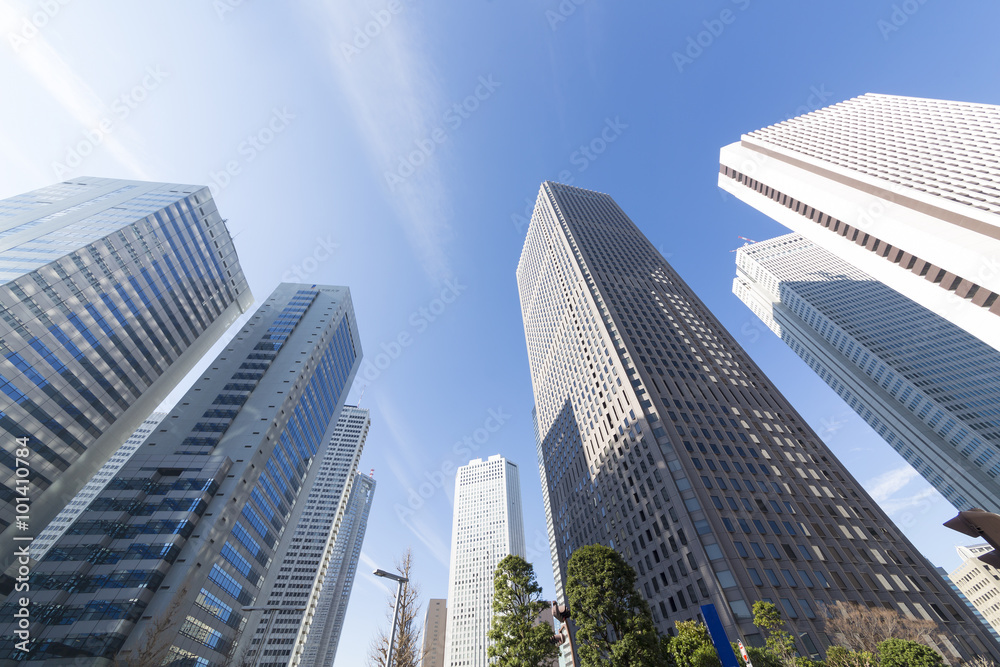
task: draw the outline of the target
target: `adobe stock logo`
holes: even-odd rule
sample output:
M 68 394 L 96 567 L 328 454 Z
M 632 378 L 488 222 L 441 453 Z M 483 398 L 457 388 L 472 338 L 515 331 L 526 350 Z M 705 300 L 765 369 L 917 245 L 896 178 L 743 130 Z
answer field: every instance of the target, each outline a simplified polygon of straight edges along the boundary
M 449 139 L 449 134 L 443 127 L 439 126 L 433 129 L 426 138 L 413 140 L 415 149 L 404 155 L 396 156 L 397 166 L 393 171 L 385 170 L 384 176 L 390 192 L 395 192 L 397 187 L 402 184 L 430 159 L 439 146 Z M 478 77 L 478 84 L 472 93 L 459 102 L 454 103 L 442 116 L 443 122 L 453 131 L 457 131 L 468 118 L 480 107 L 481 103 L 489 99 L 502 84 L 494 79 L 492 74 Z
M 222 169 L 218 171 L 210 171 L 208 177 L 210 190 L 216 196 L 231 184 L 234 178 L 242 173 L 244 168 L 258 158 L 276 138 L 286 130 L 296 116 L 285 107 L 280 108 L 274 107 L 269 120 L 255 132 L 246 136 L 236 149 L 240 159 L 232 159 L 227 161 Z
M 109 106 L 110 113 L 99 120 L 95 126 L 84 131 L 82 139 L 73 144 L 66 152 L 61 162 L 55 161 L 51 164 L 56 178 L 62 179 L 71 171 L 80 167 L 88 156 L 92 154 L 116 128 L 130 117 L 135 110 L 147 100 L 152 92 L 158 89 L 170 75 L 159 66 L 150 66 L 145 68 L 144 76 L 138 83 L 112 101 Z
M 425 306 L 420 307 L 409 316 L 408 322 L 418 336 L 427 330 L 432 322 L 436 321 L 447 309 L 468 287 L 455 280 L 444 280 L 444 287 L 437 298 L 433 299 Z M 365 359 L 358 374 L 369 382 L 373 382 L 401 356 L 404 350 L 413 344 L 415 339 L 410 330 L 402 330 L 392 339 L 379 345 L 380 352 L 374 356 L 374 360 Z
M 688 36 L 686 47 L 683 52 L 677 51 L 673 52 L 672 57 L 678 72 L 683 73 L 685 67 L 690 65 L 715 43 L 722 35 L 728 26 L 734 23 L 738 15 L 729 8 L 722 10 L 716 18 L 709 19 L 702 22 L 704 29 L 693 35 Z M 752 0 L 730 0 L 736 5 L 741 12 L 749 8 Z
M 487 417 L 480 426 L 454 443 L 451 450 L 452 454 L 458 458 L 458 463 L 452 458 L 444 460 L 433 470 L 424 472 L 423 479 L 416 488 L 410 488 L 406 507 L 398 503 L 393 507 L 398 519 L 405 525 L 410 516 L 414 516 L 437 491 L 444 488 L 446 483 L 450 483 L 458 467 L 466 464 L 481 447 L 511 419 L 512 415 L 505 413 L 502 407 L 487 410 Z

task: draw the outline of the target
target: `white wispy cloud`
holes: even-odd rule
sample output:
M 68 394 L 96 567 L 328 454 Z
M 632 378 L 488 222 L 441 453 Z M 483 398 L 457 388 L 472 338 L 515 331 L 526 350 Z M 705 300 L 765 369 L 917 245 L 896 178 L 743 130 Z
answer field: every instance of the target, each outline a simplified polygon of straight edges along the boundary
M 330 35 L 329 56 L 339 96 L 349 110 L 372 164 L 381 172 L 394 171 L 400 159 L 418 149 L 414 142 L 427 139 L 441 124 L 446 105 L 421 32 L 419 9 L 410 2 L 401 2 L 402 10 L 395 14 L 388 13 L 383 6 L 369 6 L 365 3 L 345 3 L 328 0 L 322 18 Z M 447 220 L 450 215 L 449 194 L 438 165 L 438 158 L 446 146 L 437 145 L 435 151 L 405 181 L 386 193 L 403 223 L 405 233 L 430 278 L 440 280 L 450 275 L 443 245 L 450 231 Z
M 375 561 L 363 551 L 360 554 L 360 560 L 365 567 L 361 570 L 363 579 L 367 580 L 370 584 L 382 590 L 385 594 L 390 595 L 395 593 L 385 583 L 383 578 L 377 577 L 373 574 L 375 569 L 386 569 L 375 562 Z
M 12 50 L 16 61 L 58 102 L 60 106 L 72 116 L 83 131 L 96 129 L 109 116 L 109 108 L 45 38 L 44 27 L 38 28 Z M 12 35 L 20 36 L 25 30 L 25 18 L 38 13 L 38 8 L 26 3 L 9 0 L 0 0 L 0 35 L 6 36 L 9 42 Z M 105 135 L 101 143 L 119 162 L 139 179 L 150 179 L 140 160 L 114 135 Z
M 919 474 L 910 465 L 905 465 L 898 468 L 890 470 L 870 480 L 864 485 L 876 502 L 881 505 L 904 487 Z
M 883 502 L 880 502 L 880 506 L 887 514 L 892 515 L 917 508 L 927 509 L 931 503 L 935 503 L 944 498 L 932 487 L 928 486 L 915 493 L 907 496 L 896 497 L 890 498 Z

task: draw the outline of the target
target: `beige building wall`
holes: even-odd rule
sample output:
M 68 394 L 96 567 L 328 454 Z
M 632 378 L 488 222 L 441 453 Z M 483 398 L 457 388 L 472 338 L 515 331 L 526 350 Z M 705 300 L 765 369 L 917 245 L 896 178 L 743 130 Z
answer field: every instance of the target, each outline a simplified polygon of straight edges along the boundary
M 1000 571 L 980 561 L 977 557 L 994 550 L 988 544 L 968 547 L 960 546 L 956 548 L 963 561 L 962 565 L 948 575 L 951 580 L 994 629 L 1000 632 Z
M 422 647 L 423 662 L 421 667 L 444 667 L 444 655 L 447 617 L 447 601 L 443 599 L 432 599 L 429 600 L 424 622 L 424 633 Z

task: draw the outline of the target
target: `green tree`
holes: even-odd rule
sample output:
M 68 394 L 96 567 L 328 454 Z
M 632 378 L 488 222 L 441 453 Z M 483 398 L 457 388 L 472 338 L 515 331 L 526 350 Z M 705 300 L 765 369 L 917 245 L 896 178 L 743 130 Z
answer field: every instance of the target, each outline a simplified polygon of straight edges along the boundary
M 769 652 L 766 648 L 753 646 L 744 646 L 754 667 L 783 667 L 783 663 Z M 743 659 L 739 655 L 738 645 L 733 644 L 734 653 L 738 656 L 737 661 L 740 666 L 744 665 Z
M 874 655 L 868 651 L 855 652 L 841 646 L 832 646 L 827 650 L 826 663 L 827 667 L 875 667 L 876 663 Z
M 721 663 L 712 642 L 706 626 L 696 621 L 676 621 L 675 626 L 678 634 L 671 640 L 669 650 L 677 667 L 719 667 Z
M 881 642 L 878 646 L 879 667 L 943 667 L 944 661 L 936 651 L 922 644 L 912 641 L 891 638 Z
M 766 637 L 765 651 L 784 667 L 796 667 L 796 649 L 794 636 L 782 629 L 785 624 L 774 604 L 769 602 L 758 601 L 753 604 L 753 624 L 763 631 Z
M 541 599 L 542 588 L 537 583 L 532 565 L 517 555 L 509 555 L 498 564 L 494 576 L 493 619 L 488 635 L 490 642 L 488 652 L 489 658 L 496 658 L 494 664 L 500 667 L 538 667 L 558 656 L 558 647 L 553 641 L 554 631 L 549 625 L 535 623 L 537 616 L 549 604 Z
M 589 545 L 577 549 L 571 556 L 567 565 L 567 578 L 566 593 L 577 629 L 576 634 L 577 648 L 582 667 L 659 667 L 666 664 L 661 647 L 661 641 L 653 624 L 648 605 L 635 589 L 636 574 L 617 552 L 603 545 Z

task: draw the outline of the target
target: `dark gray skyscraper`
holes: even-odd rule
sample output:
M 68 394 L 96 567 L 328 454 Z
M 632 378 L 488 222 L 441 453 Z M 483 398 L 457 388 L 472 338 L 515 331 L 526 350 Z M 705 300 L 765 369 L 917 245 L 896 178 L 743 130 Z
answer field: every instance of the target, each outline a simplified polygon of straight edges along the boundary
M 11 563 L 16 537 L 34 536 L 43 530 L 253 301 L 228 232 L 207 187 L 93 178 L 78 178 L 0 201 L 0 436 L 7 444 L 26 437 L 28 454 L 18 465 L 10 443 L 0 453 L 0 467 L 4 480 L 0 494 L 0 573 Z M 17 518 L 15 480 L 30 502 L 30 511 Z M 17 468 L 28 471 L 27 477 L 17 477 Z
M 14 593 L 0 609 L 0 618 L 8 622 L 21 607 L 19 596 L 30 595 L 28 638 L 15 635 L 18 625 L 0 625 L 0 666 L 26 660 L 47 665 L 103 665 L 120 651 L 142 664 L 224 665 L 233 655 L 233 645 L 247 622 L 243 607 L 256 603 L 268 569 L 295 531 L 288 526 L 322 466 L 313 464 L 322 458 L 362 355 L 348 288 L 282 284 L 269 297 L 117 475 L 34 569 L 28 591 Z
M 730 635 L 761 642 L 749 612 L 755 600 L 771 599 L 787 620 L 803 655 L 821 655 L 827 643 L 819 619 L 822 604 L 845 599 L 894 609 L 902 614 L 935 619 L 945 631 L 934 640 L 950 656 L 1000 655 L 995 645 L 929 564 L 918 553 L 611 198 L 606 195 L 546 181 L 539 193 L 517 272 L 550 511 L 557 571 L 565 584 L 566 563 L 575 548 L 599 542 L 618 550 L 638 573 L 639 583 L 661 632 L 671 631 L 674 621 L 699 617 L 699 604 L 714 603 Z

